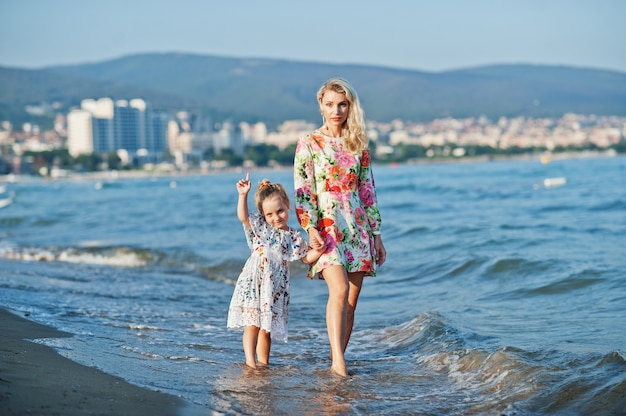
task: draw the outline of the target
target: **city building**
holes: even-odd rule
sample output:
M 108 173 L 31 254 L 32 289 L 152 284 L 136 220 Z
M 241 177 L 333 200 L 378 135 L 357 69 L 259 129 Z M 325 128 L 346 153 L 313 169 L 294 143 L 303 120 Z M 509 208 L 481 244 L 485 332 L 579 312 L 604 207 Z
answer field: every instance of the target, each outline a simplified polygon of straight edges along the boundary
M 157 162 L 162 160 L 163 154 L 167 150 L 167 126 L 170 119 L 166 114 L 154 111 L 148 102 L 142 99 L 122 100 L 113 101 L 112 98 L 86 99 L 81 102 L 81 107 L 70 111 L 67 118 L 68 149 L 70 154 L 75 157 L 82 154 L 116 152 L 122 150 L 126 152 L 131 159 L 141 159 L 141 162 Z

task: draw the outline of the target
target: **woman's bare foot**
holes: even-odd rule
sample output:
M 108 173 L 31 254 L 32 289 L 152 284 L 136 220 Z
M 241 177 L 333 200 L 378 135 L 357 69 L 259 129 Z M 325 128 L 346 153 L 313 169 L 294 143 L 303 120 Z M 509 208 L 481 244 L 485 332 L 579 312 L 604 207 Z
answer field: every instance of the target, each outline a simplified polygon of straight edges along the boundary
M 338 376 L 343 377 L 347 377 L 348 375 L 345 365 L 341 366 L 339 365 L 335 366 L 334 363 L 331 367 L 331 373 Z

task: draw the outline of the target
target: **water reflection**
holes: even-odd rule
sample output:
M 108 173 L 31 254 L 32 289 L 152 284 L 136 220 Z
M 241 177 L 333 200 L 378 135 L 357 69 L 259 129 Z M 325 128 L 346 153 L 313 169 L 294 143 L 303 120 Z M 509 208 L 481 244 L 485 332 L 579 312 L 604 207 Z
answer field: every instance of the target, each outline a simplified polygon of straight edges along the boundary
M 271 372 L 270 367 L 264 368 L 253 369 L 243 364 L 238 364 L 233 366 L 231 371 L 216 379 L 215 386 L 215 393 L 212 398 L 213 407 L 218 410 L 230 413 L 241 414 L 267 415 L 278 414 L 274 393 L 275 389 L 272 384 L 272 378 L 268 376 Z
M 294 415 L 324 415 L 330 416 L 354 414 L 354 401 L 359 395 L 359 391 L 353 391 L 350 380 L 331 375 L 330 368 L 319 369 L 307 374 L 301 367 L 286 365 L 273 365 L 255 370 L 240 363 L 231 367 L 229 372 L 216 379 L 214 393 L 211 402 L 214 410 L 228 414 L 279 415 L 285 414 Z

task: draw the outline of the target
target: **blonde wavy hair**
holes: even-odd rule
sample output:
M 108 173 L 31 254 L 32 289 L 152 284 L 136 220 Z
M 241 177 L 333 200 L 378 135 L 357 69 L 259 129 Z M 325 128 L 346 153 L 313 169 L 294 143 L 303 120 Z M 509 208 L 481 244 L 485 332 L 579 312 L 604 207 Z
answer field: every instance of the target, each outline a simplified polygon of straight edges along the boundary
M 264 215 L 262 204 L 265 199 L 272 196 L 276 194 L 283 202 L 289 209 L 290 203 L 289 198 L 283 185 L 276 183 L 272 183 L 267 179 L 263 179 L 259 184 L 255 194 L 255 203 L 260 214 Z
M 348 116 L 342 127 L 342 137 L 345 139 L 348 150 L 356 154 L 360 153 L 368 147 L 368 140 L 366 135 L 365 116 L 357 94 L 353 87 L 345 80 L 341 78 L 331 78 L 324 83 L 317 92 L 317 99 L 321 109 L 322 103 L 322 99 L 326 91 L 331 90 L 340 94 L 344 94 L 349 104 Z

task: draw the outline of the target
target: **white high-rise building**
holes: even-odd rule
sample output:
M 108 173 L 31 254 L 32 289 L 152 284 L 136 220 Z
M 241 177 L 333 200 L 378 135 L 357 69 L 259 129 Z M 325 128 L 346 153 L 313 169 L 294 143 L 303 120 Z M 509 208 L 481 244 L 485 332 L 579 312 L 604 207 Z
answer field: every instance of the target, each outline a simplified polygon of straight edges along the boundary
M 142 99 L 122 100 L 114 101 L 110 98 L 101 98 L 97 100 L 88 99 L 81 101 L 81 109 L 72 110 L 68 116 L 68 146 L 73 156 L 86 153 L 105 153 L 112 152 L 122 149 L 127 151 L 131 157 L 139 155 L 146 156 L 153 161 L 159 160 L 167 148 L 167 128 L 168 118 L 166 114 L 153 112 L 148 103 Z
M 93 132 L 92 121 L 93 117 L 91 112 L 83 109 L 77 109 L 70 111 L 67 118 L 68 132 L 68 150 L 71 156 L 76 157 L 82 154 L 88 154 L 93 152 Z
M 113 100 L 109 98 L 101 98 L 97 100 L 88 99 L 81 101 L 81 108 L 91 112 L 92 116 L 93 142 L 93 152 L 100 153 L 106 153 L 111 151 L 116 148 L 114 136 L 114 125 L 113 123 L 115 107 Z
M 81 101 L 81 108 L 88 111 L 92 113 L 94 117 L 101 118 L 112 119 L 114 116 L 114 103 L 111 98 L 105 97 L 97 100 L 91 99 L 86 99 Z

